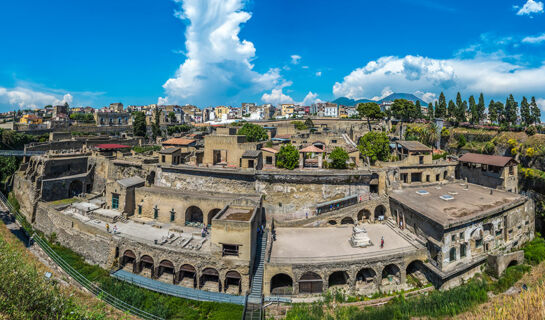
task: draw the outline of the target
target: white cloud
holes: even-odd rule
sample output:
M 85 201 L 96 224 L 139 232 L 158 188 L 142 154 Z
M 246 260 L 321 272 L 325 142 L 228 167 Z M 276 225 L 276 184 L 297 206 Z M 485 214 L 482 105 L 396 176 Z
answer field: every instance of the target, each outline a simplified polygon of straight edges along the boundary
M 518 10 L 517 15 L 530 15 L 536 13 L 542 13 L 543 11 L 543 3 L 539 1 L 529 0 L 523 5 L 523 7 Z
M 523 43 L 538 44 L 538 43 L 545 42 L 545 33 L 542 34 L 537 36 L 528 36 L 522 39 L 522 41 Z
M 534 67 L 522 66 L 491 57 L 477 57 L 473 59 L 436 59 L 410 55 L 403 57 L 397 57 L 391 56 L 379 58 L 378 60 L 369 62 L 366 66 L 356 69 L 346 76 L 342 82 L 336 82 L 333 88 L 333 92 L 336 97 L 343 96 L 356 99 L 372 96 L 387 86 L 398 92 L 432 92 L 437 94 L 440 90 L 453 97 L 458 90 L 467 95 L 483 93 L 490 95 L 506 95 L 510 93 L 524 95 L 545 95 L 545 65 Z
M 296 55 L 291 55 L 291 63 L 294 64 L 298 64 L 300 61 L 302 57 L 299 55 L 294 54 Z
M 255 48 L 252 42 L 239 39 L 240 26 L 251 18 L 251 14 L 243 10 L 245 0 L 174 0 L 181 5 L 181 11 L 175 13 L 178 18 L 190 21 L 185 33 L 186 60 L 180 65 L 174 77 L 166 81 L 163 87 L 166 93 L 166 98 L 171 103 L 179 103 L 188 102 L 200 105 L 207 104 L 222 104 L 236 102 L 250 95 L 256 94 L 276 87 L 281 78 L 279 69 L 271 69 L 264 73 L 255 72 L 252 61 L 255 57 Z
M 304 100 L 300 103 L 298 104 L 305 106 L 307 106 L 315 103 L 324 102 L 316 97 L 319 95 L 316 93 L 312 93 L 310 90 L 306 96 L 305 96 Z
M 545 99 L 543 98 L 540 98 L 536 99 L 536 102 L 539 107 L 542 111 L 545 111 Z
M 319 77 L 323 76 L 322 75 L 322 73 L 323 72 L 320 71 L 316 72 L 316 76 Z
M 31 109 L 40 108 L 46 105 L 55 105 L 67 103 L 71 104 L 73 100 L 72 94 L 67 93 L 62 96 L 59 94 L 39 91 L 24 87 L 19 86 L 14 88 L 8 88 L 0 87 L 0 104 L 8 104 L 22 109 L 31 108 Z
M 309 69 L 309 66 L 305 66 L 307 65 L 300 67 L 303 69 Z
M 271 91 L 271 93 L 264 93 L 261 98 L 263 102 L 268 103 L 275 105 L 277 105 L 285 103 L 295 103 L 295 101 L 289 96 L 283 93 L 283 88 L 276 88 Z
M 381 94 L 380 96 L 375 96 L 370 100 L 374 100 L 376 101 L 380 100 L 394 93 L 390 88 L 391 87 L 386 87 L 382 89 Z
M 416 91 L 414 94 L 414 95 L 428 103 L 431 102 L 435 102 L 433 101 L 437 100 L 437 96 L 435 93 L 429 92 Z

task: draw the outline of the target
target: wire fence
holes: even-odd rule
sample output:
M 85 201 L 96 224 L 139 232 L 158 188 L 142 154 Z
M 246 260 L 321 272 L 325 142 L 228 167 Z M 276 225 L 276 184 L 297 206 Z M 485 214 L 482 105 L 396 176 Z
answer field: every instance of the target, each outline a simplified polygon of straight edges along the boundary
M 116 308 L 146 320 L 160 320 L 165 319 L 135 307 L 103 290 L 96 284 L 92 282 L 76 270 L 52 249 L 46 241 L 33 231 L 26 221 L 26 220 L 8 201 L 3 193 L 0 193 L 0 199 L 13 215 L 23 228 L 27 235 L 32 234 L 32 238 L 54 262 L 58 265 L 69 275 L 81 285 L 100 299 Z

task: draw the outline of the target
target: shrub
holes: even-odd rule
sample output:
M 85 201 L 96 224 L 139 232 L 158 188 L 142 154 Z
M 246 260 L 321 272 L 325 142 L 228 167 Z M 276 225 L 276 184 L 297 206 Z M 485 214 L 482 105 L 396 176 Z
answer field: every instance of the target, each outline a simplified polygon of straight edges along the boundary
M 296 147 L 290 144 L 282 146 L 278 153 L 277 158 L 277 165 L 279 168 L 283 168 L 291 170 L 298 166 L 299 160 L 299 152 Z
M 529 126 L 527 127 L 526 127 L 525 131 L 527 135 L 532 136 L 536 134 L 537 132 L 537 130 L 535 126 Z
M 506 269 L 504 274 L 500 278 L 497 282 L 491 283 L 489 286 L 489 290 L 490 290 L 497 294 L 505 291 L 514 285 L 517 281 L 521 279 L 526 272 L 530 271 L 531 267 L 527 265 L 516 265 Z
M 348 154 L 344 149 L 340 147 L 337 147 L 330 153 L 329 158 L 331 161 L 330 167 L 336 169 L 346 169 L 347 167 L 347 163 L 345 163 L 349 160 L 349 156 Z
M 542 238 L 536 235 L 536 236 L 532 241 L 528 243 L 523 247 L 525 259 L 527 262 L 533 265 L 536 265 L 545 260 L 545 239 Z
M 493 142 L 489 141 L 488 142 L 487 141 L 483 147 L 482 152 L 486 154 L 493 154 L 495 151 L 495 146 Z
M 246 138 L 248 142 L 252 142 L 263 141 L 267 139 L 268 137 L 266 129 L 258 125 L 250 123 L 246 123 L 241 127 L 243 128 L 239 129 L 237 134 L 246 136 Z
M 530 157 L 534 157 L 535 155 L 535 149 L 530 147 L 531 148 L 527 148 L 525 154 L 526 156 Z
M 467 141 L 466 140 L 465 135 L 461 134 L 462 135 L 459 135 L 457 139 L 458 141 L 458 148 L 462 148 L 466 145 Z
M 368 159 L 373 163 L 378 160 L 381 161 L 387 161 L 390 156 L 390 152 L 389 141 L 388 136 L 383 132 L 379 132 L 373 131 L 367 133 L 362 137 L 360 139 L 358 147 L 362 156 L 370 158 Z

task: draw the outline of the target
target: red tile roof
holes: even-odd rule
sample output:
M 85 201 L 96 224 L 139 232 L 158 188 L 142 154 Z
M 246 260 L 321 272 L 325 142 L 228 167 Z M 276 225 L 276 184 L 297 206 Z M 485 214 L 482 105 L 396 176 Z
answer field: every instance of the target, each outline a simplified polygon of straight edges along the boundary
M 192 139 L 178 138 L 171 138 L 161 143 L 164 145 L 171 145 L 186 146 L 191 144 L 195 142 L 196 141 Z
M 270 152 L 275 154 L 279 152 L 280 151 L 273 148 L 265 147 L 260 149 L 263 151 Z
M 490 155 L 471 153 L 466 153 L 459 158 L 459 161 L 464 162 L 476 163 L 490 165 L 494 166 L 503 167 L 507 166 L 511 161 L 513 164 L 517 164 L 519 162 L 514 159 L 515 158 L 503 156 Z
M 299 150 L 300 153 L 324 153 L 325 151 L 315 146 L 311 145 Z
M 96 146 L 97 149 L 106 150 L 122 149 L 126 148 L 130 148 L 131 147 L 127 145 L 117 144 L 100 144 Z

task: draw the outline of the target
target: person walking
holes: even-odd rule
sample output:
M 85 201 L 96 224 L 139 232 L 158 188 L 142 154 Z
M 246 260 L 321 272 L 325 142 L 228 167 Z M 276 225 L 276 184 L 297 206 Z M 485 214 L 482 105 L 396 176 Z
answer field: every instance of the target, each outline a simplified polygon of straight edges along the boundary
M 381 248 L 385 247 L 384 246 L 384 238 L 382 235 L 381 240 Z
M 108 233 L 110 232 L 110 227 L 108 223 L 106 223 L 106 226 L 105 226 Z

